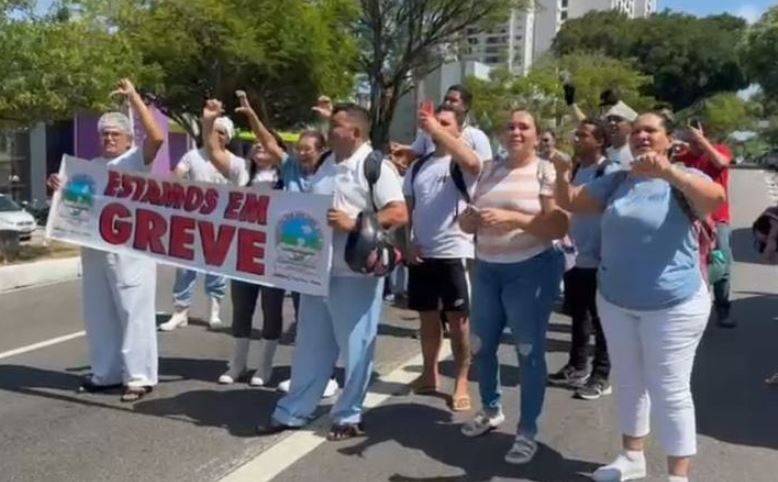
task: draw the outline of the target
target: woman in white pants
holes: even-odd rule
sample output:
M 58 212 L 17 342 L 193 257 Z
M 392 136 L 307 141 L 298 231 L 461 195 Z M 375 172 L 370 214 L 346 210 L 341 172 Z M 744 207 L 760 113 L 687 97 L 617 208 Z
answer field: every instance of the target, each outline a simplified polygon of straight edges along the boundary
M 599 280 L 598 306 L 613 366 L 624 450 L 612 463 L 595 470 L 593 479 L 599 481 L 618 481 L 639 479 L 647 476 L 643 445 L 650 429 L 649 414 L 652 409 L 660 441 L 668 457 L 669 481 L 674 482 L 688 481 L 691 456 L 696 453 L 696 432 L 694 408 L 690 387 L 691 374 L 695 353 L 709 316 L 710 298 L 701 272 L 698 241 L 692 218 L 712 212 L 726 198 L 723 189 L 700 172 L 671 164 L 667 155 L 671 141 L 668 120 L 660 115 L 651 113 L 639 116 L 633 124 L 630 141 L 635 160 L 630 170 L 609 173 L 583 186 L 571 187 L 569 181 L 571 166 L 564 158 L 553 159 L 557 172 L 556 195 L 559 205 L 573 212 L 602 212 L 602 260 L 598 274 Z
M 101 392 L 124 386 L 124 391 L 121 400 L 127 402 L 137 401 L 151 391 L 158 381 L 158 361 L 155 316 L 156 264 L 150 260 L 126 254 L 118 254 L 82 247 L 83 283 L 83 307 L 92 373 L 79 386 L 81 392 Z M 146 132 L 143 148 L 133 147 L 133 129 L 128 116 L 118 112 L 105 113 L 98 122 L 98 131 L 101 141 L 101 156 L 91 161 L 98 164 L 128 171 L 144 172 L 148 170 L 164 140 L 164 134 L 131 82 L 124 78 L 115 93 L 126 97 L 137 115 Z M 56 191 L 66 180 L 53 173 L 47 183 Z

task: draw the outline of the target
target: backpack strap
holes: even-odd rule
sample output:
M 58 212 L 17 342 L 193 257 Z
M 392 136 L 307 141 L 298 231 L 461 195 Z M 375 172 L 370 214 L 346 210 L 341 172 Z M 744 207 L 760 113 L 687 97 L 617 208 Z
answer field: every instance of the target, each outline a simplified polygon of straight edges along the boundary
M 363 164 L 363 173 L 368 184 L 368 188 L 370 199 L 374 212 L 379 212 L 374 198 L 374 187 L 381 175 L 381 168 L 384 156 L 382 152 L 374 149 L 366 158 Z
M 412 191 L 415 184 L 415 180 L 423 164 L 431 158 L 434 154 L 434 152 L 425 155 L 419 158 L 412 164 L 411 168 L 410 177 L 411 175 L 410 181 Z
M 594 178 L 596 179 L 602 177 L 605 173 L 606 170 L 610 163 L 607 159 L 605 161 L 600 164 L 595 172 L 595 174 Z
M 460 194 L 468 205 L 471 203 L 471 197 L 468 191 L 466 183 L 464 178 L 464 174 L 459 164 L 452 160 L 450 163 L 450 173 L 452 180 Z

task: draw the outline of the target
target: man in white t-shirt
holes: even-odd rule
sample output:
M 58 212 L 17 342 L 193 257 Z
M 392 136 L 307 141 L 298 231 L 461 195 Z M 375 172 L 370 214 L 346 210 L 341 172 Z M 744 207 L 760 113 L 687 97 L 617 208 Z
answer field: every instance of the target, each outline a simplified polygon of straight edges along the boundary
M 404 146 L 397 144 L 392 144 L 393 158 L 400 159 L 402 163 L 410 164 L 414 159 L 433 153 L 436 145 L 428 134 L 421 128 L 411 146 Z M 484 132 L 474 126 L 468 125 L 465 120 L 460 137 L 476 152 L 483 161 L 491 160 L 493 156 L 490 141 Z M 466 120 L 472 101 L 472 94 L 463 85 L 452 85 L 447 91 L 443 101 L 443 105 L 453 109 Z
M 635 111 L 622 101 L 619 101 L 605 113 L 604 117 L 608 125 L 609 135 L 611 146 L 606 149 L 606 156 L 609 162 L 619 166 L 624 169 L 629 169 L 633 160 L 632 153 L 629 144 L 629 136 L 631 132 L 632 123 L 638 116 L 637 112 Z
M 377 331 L 382 309 L 383 279 L 353 272 L 345 262 L 345 248 L 348 234 L 358 228 L 356 220 L 360 212 L 376 209 L 378 221 L 385 230 L 406 225 L 408 215 L 398 174 L 389 162 L 382 162 L 379 177 L 373 188 L 373 196 L 370 200 L 370 190 L 364 171 L 364 165 L 372 150 L 368 141 L 370 129 L 369 114 L 355 103 L 335 106 L 331 119 L 329 137 L 332 153 L 326 157 L 311 180 L 311 193 L 333 194 L 333 206 L 328 215 L 329 224 L 334 228 L 332 261 L 329 296 L 302 295 L 289 393 L 279 401 L 268 425 L 257 427 L 258 434 L 267 434 L 303 426 L 310 421 L 326 387 L 339 354 L 345 362 L 345 382 L 339 398 L 331 410 L 333 423 L 328 440 L 341 440 L 362 434 L 362 407 L 371 375 Z
M 151 260 L 129 254 L 117 254 L 90 248 L 81 248 L 83 272 L 83 307 L 91 373 L 80 385 L 79 392 L 102 392 L 124 386 L 121 401 L 132 402 L 139 400 L 151 391 L 158 381 L 157 337 L 155 319 L 156 263 Z M 142 148 L 133 146 L 134 134 L 130 119 L 124 113 L 112 112 L 103 115 L 98 122 L 98 131 L 101 141 L 101 156 L 92 160 L 95 164 L 132 172 L 148 172 L 166 136 L 131 82 L 124 78 L 115 93 L 126 97 L 144 128 L 146 135 Z M 48 186 L 57 191 L 67 180 L 56 174 L 49 176 Z
M 442 341 L 442 327 L 440 321 L 440 310 L 444 312 L 450 327 L 451 341 L 456 368 L 456 379 L 451 408 L 455 411 L 466 411 L 471 409 L 468 385 L 470 354 L 468 317 L 469 311 L 469 285 L 466 268 L 467 262 L 474 257 L 473 237 L 462 231 L 457 220 L 458 214 L 465 210 L 482 167 L 483 159 L 461 138 L 463 117 L 458 111 L 444 105 L 434 114 L 429 107 L 422 108 L 419 115 L 421 128 L 435 141 L 436 148 L 434 152 L 419 159 L 411 166 L 405 178 L 404 193 L 412 210 L 408 308 L 419 311 L 421 322 L 421 341 L 424 364 L 422 373 L 411 385 L 417 393 L 437 393 L 439 386 L 438 358 Z
M 196 271 L 180 268 L 176 272 L 176 276 L 173 288 L 173 294 L 175 311 L 169 320 L 158 327 L 162 331 L 169 331 L 188 325 L 188 316 L 193 297 L 197 276 Z M 189 150 L 177 164 L 174 171 L 179 179 L 210 183 L 222 184 L 231 182 L 210 162 L 204 148 Z M 205 274 L 205 291 L 210 300 L 209 317 L 209 325 L 211 329 L 218 329 L 223 325 L 220 317 L 220 307 L 226 291 L 226 277 L 212 274 Z M 214 126 L 220 144 L 223 148 L 227 146 L 234 134 L 234 123 L 227 117 L 223 116 L 216 119 Z

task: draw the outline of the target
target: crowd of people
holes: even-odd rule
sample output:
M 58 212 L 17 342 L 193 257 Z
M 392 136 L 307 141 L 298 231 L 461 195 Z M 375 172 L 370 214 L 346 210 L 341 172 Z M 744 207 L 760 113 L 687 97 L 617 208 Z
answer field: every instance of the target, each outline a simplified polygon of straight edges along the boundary
M 502 154 L 494 155 L 489 138 L 467 119 L 473 97 L 464 86 L 450 87 L 439 107 L 424 102 L 418 113 L 419 134 L 411 145 L 391 143 L 388 153 L 373 150 L 370 117 L 366 109 L 351 103 L 333 105 L 325 98 L 315 108 L 328 121 L 328 130 L 304 130 L 293 149 L 260 120 L 244 92 L 238 91 L 239 109 L 257 139 L 246 160 L 227 149 L 235 129 L 219 100 L 207 100 L 202 113 L 202 147 L 188 152 L 173 169 L 176 176 L 196 181 L 332 195 L 333 203 L 327 218 L 334 234 L 329 296 L 293 295 L 296 333 L 290 380 L 280 384 L 286 392 L 257 431 L 260 435 L 298 429 L 311 421 L 321 398 L 341 391 L 331 410 L 330 441 L 364 435 L 363 404 L 368 389 L 383 306 L 385 271 L 366 259 L 361 232 L 378 229 L 393 232 L 405 266 L 392 266 L 395 278 L 406 269 L 408 308 L 419 313 L 423 371 L 410 387 L 420 396 L 442 389 L 438 365 L 444 330 L 448 331 L 456 368 L 450 402 L 452 411 L 473 411 L 468 379 L 472 361 L 478 383 L 479 409 L 460 429 L 464 437 L 483 437 L 506 420 L 501 399 L 498 351 L 506 326 L 510 330 L 521 374 L 519 421 L 506 463 L 529 464 L 536 452 L 546 388 L 548 384 L 572 389 L 578 399 L 595 400 L 616 390 L 623 451 L 591 475 L 597 481 L 631 480 L 646 477 L 645 440 L 653 425 L 667 457 L 670 482 L 688 481 L 691 457 L 696 453 L 695 415 L 690 385 L 695 354 L 713 306 L 721 327 L 735 327 L 729 300 L 729 271 L 716 279 L 710 299 L 701 225 L 710 223 L 715 231 L 716 248 L 731 260 L 728 195 L 730 150 L 709 140 L 699 124 L 676 128 L 667 112 L 637 113 L 612 92 L 604 93 L 601 113 L 587 117 L 575 104 L 574 89 L 566 85 L 566 96 L 578 123 L 572 137 L 572 157 L 557 148 L 557 131 L 541 129 L 540 120 L 524 108 L 512 111 L 498 131 Z M 145 259 L 84 248 L 84 309 L 92 374 L 80 384 L 81 391 L 100 392 L 123 387 L 122 401 L 136 401 L 147 395 L 157 383 L 155 264 Z M 218 383 L 230 384 L 245 378 L 254 386 L 268 385 L 283 324 L 284 289 L 232 280 L 231 285 L 233 352 Z M 126 97 L 147 133 L 143 146 L 134 147 L 130 121 L 123 113 L 104 114 L 98 126 L 103 153 L 92 162 L 145 172 L 163 141 L 161 131 L 130 81 L 123 80 L 117 93 Z M 558 372 L 547 374 L 546 341 L 549 320 L 563 285 L 564 309 L 573 319 L 569 361 Z M 179 268 L 173 288 L 176 312 L 158 329 L 167 331 L 186 326 L 197 274 Z M 210 302 L 209 325 L 222 327 L 221 304 L 228 284 L 224 276 L 206 275 L 205 290 Z M 261 300 L 261 338 L 250 340 L 257 301 Z M 345 374 L 340 388 L 332 375 L 339 360 Z M 57 189 L 64 180 L 53 174 L 49 186 Z

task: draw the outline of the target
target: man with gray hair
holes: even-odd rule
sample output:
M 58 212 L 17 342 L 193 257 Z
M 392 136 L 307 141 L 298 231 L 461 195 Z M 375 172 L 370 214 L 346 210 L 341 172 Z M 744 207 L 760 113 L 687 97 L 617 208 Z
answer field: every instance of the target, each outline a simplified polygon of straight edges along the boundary
M 92 373 L 80 385 L 79 392 L 102 392 L 124 386 L 121 401 L 129 402 L 138 401 L 158 383 L 158 363 L 155 318 L 156 265 L 153 261 L 126 254 L 116 254 L 89 248 L 81 248 L 82 264 L 83 307 Z M 101 156 L 91 161 L 100 165 L 130 171 L 147 172 L 164 140 L 164 134 L 133 85 L 128 79 L 122 79 L 114 93 L 125 97 L 135 111 L 147 134 L 141 149 L 133 145 L 134 136 L 131 121 L 125 114 L 117 112 L 105 113 L 98 122 L 98 131 L 101 141 Z M 58 190 L 67 180 L 53 173 L 48 180 L 49 187 Z
M 192 270 L 179 268 L 176 272 L 173 294 L 175 311 L 169 320 L 158 327 L 162 331 L 170 331 L 188 324 L 189 309 L 192 302 L 197 277 L 197 273 Z M 189 150 L 176 165 L 174 172 L 178 178 L 194 181 L 221 184 L 230 183 L 211 162 L 204 148 Z M 210 300 L 209 315 L 209 325 L 212 330 L 222 327 L 220 316 L 221 302 L 225 295 L 226 289 L 226 277 L 213 274 L 205 274 L 205 291 Z M 233 122 L 225 115 L 215 120 L 214 127 L 221 149 L 226 148 L 233 136 L 235 131 Z

